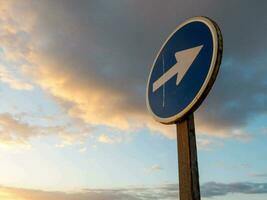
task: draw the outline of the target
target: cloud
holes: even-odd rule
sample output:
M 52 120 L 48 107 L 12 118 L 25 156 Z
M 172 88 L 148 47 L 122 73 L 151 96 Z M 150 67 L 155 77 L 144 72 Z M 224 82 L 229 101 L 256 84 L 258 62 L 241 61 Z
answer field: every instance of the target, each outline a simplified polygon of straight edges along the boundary
M 0 64 L 0 80 L 5 83 L 6 83 L 12 88 L 18 90 L 32 90 L 33 88 L 34 87 L 30 84 L 20 80 L 15 77 L 8 71 L 2 66 Z
M 74 199 L 79 200 L 90 200 L 88 199 L 97 200 L 103 200 L 107 199 L 112 200 L 114 199 L 119 200 L 127 199 L 132 200 L 138 200 L 130 195 L 126 194 L 125 194 L 119 191 L 120 192 L 109 191 L 97 192 L 91 191 L 93 192 L 79 192 L 75 193 L 55 192 L 51 192 L 39 190 L 32 190 L 19 188 L 1 187 L 0 188 L 1 192 L 5 194 L 8 198 L 26 200 L 48 200 L 46 199 L 55 200 L 70 200 Z
M 260 178 L 266 178 L 267 177 L 267 173 L 254 173 L 250 175 L 253 177 Z
M 22 122 L 10 115 L 11 114 L 3 113 L 5 114 L 0 114 L 0 143 L 3 144 L 27 144 L 27 142 L 30 138 L 36 134 L 40 134 L 37 129 L 36 127 L 32 126 L 27 123 Z
M 226 195 L 229 193 L 233 193 L 252 194 L 266 194 L 267 192 L 267 183 L 257 183 L 243 182 L 226 184 L 222 183 L 210 182 L 205 184 L 201 186 L 202 196 L 205 197 L 210 197 Z
M 157 165 L 153 165 L 151 168 L 151 170 L 156 171 L 162 170 L 163 168 L 161 166 Z
M 84 153 L 88 150 L 86 149 L 88 148 L 84 147 L 80 149 L 79 150 L 80 153 Z
M 115 143 L 115 140 L 110 137 L 107 135 L 102 134 L 102 136 L 101 134 L 98 138 L 98 142 L 102 143 L 111 144 Z
M 212 142 L 210 140 L 206 139 L 198 139 L 197 142 L 197 149 L 209 149 L 209 145 L 210 146 Z
M 28 189 L 18 188 L 12 187 L 0 186 L 0 196 L 16 200 L 18 199 L 23 200 L 44 200 L 48 199 L 53 200 L 111 200 L 152 200 L 174 200 L 178 198 L 178 184 L 165 184 L 165 185 L 150 187 L 134 187 L 128 188 L 106 189 L 84 189 L 80 191 L 75 192 L 71 192 L 49 191 Z M 248 182 L 228 183 L 229 184 L 213 182 L 209 182 L 202 185 L 201 188 L 202 197 L 210 198 L 220 196 L 224 196 L 230 193 L 253 194 L 267 194 L 267 183 L 252 183 Z
M 21 90 L 33 90 L 33 85 L 29 83 L 29 80 L 21 74 L 24 63 L 27 62 L 26 56 L 29 55 L 32 49 L 30 42 L 31 38 L 30 38 L 28 33 L 29 29 L 29 25 L 31 21 L 29 14 L 27 20 L 22 21 L 14 18 L 14 13 L 12 13 L 12 6 L 15 2 L 11 0 L 0 5 L 0 80 L 4 83 L 8 84 L 12 89 Z M 20 17 L 27 14 L 19 11 L 15 13 L 18 15 L 22 14 Z
M 145 170 L 149 173 L 157 172 L 163 170 L 163 169 L 160 165 L 156 164 L 154 165 L 153 165 Z
M 0 186 L 0 198 L 3 193 L 7 197 L 15 200 L 19 199 L 24 200 L 44 200 L 48 199 L 53 200 L 101 200 L 148 200 L 153 199 L 157 200 L 172 199 L 177 199 L 177 187 L 176 191 L 169 188 L 164 187 L 154 188 L 145 188 L 141 187 L 135 188 L 108 189 L 85 189 L 79 192 L 71 192 L 67 193 L 67 192 L 48 191 L 27 189 L 10 187 Z
M 118 133 L 111 135 L 111 133 L 109 134 L 103 134 L 99 135 L 96 139 L 97 142 L 107 144 L 112 144 L 125 143 L 131 141 L 132 138 L 131 135 L 127 134 L 128 133 L 122 134 Z
M 23 3 L 17 1 L 14 5 L 7 7 L 9 20 L 2 20 L 5 27 L 10 27 L 6 33 L 17 39 L 23 29 L 23 42 L 17 42 L 15 48 L 9 44 L 6 53 L 8 60 L 24 60 L 20 72 L 27 77 L 49 94 L 62 106 L 70 117 L 78 118 L 91 125 L 102 125 L 126 131 L 133 131 L 142 127 L 146 127 L 153 131 L 157 131 L 171 138 L 176 138 L 171 128 L 161 125 L 156 125 L 148 114 L 145 105 L 145 89 L 147 77 L 152 62 L 157 51 L 168 34 L 181 22 L 188 17 L 205 14 L 216 20 L 219 24 L 222 30 L 224 38 L 224 58 L 218 79 L 214 87 L 202 106 L 196 113 L 196 123 L 197 131 L 203 134 L 214 135 L 222 137 L 249 138 L 245 128 L 254 117 L 260 115 L 266 115 L 267 91 L 265 74 L 267 73 L 265 56 L 263 52 L 267 42 L 265 38 L 266 32 L 264 19 L 265 15 L 264 5 L 239 1 L 231 2 L 225 1 L 221 2 L 205 1 L 200 3 L 187 1 L 171 1 L 167 3 L 159 1 L 147 2 L 140 1 L 128 2 L 81 1 L 73 3 L 72 1 L 51 1 Z M 14 55 L 10 53 L 16 48 L 18 53 Z M 246 13 L 253 13 L 252 17 Z M 13 55 L 14 59 L 7 55 Z M 17 28 L 16 24 L 20 24 Z
M 203 132 L 217 132 L 217 134 L 226 135 L 223 133 L 227 132 L 234 137 L 242 137 L 247 134 L 244 129 L 253 119 L 257 116 L 262 116 L 266 115 L 266 111 L 267 91 L 266 82 L 261 74 L 267 73 L 262 69 L 266 61 L 262 60 L 262 63 L 256 63 L 253 61 L 255 63 L 241 63 L 237 61 L 233 61 L 228 63 L 224 63 L 221 69 L 221 76 L 219 75 L 217 83 L 211 93 L 197 113 L 196 120 L 196 124 L 201 128 Z M 254 67 L 252 70 L 250 66 Z
M 78 124 L 72 125 L 48 126 L 42 126 L 38 125 L 30 124 L 22 120 L 20 115 L 19 117 L 8 113 L 0 113 L 0 145 L 5 146 L 11 146 L 15 145 L 30 146 L 30 139 L 34 137 L 48 136 L 52 135 L 57 136 L 62 139 L 62 143 L 58 145 L 61 147 L 72 144 L 77 143 L 84 143 L 86 139 L 92 130 L 92 128 L 84 125 L 78 126 Z

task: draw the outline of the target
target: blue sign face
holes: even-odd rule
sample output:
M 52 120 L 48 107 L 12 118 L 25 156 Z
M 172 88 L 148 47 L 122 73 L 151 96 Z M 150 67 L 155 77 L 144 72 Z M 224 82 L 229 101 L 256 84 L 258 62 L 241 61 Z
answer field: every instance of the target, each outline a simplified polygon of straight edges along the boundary
M 219 36 L 220 36 L 219 30 L 215 24 L 207 18 L 203 17 L 196 17 L 187 21 L 177 28 L 177 30 L 173 32 L 164 44 L 158 54 L 151 69 L 147 87 L 147 105 L 153 116 L 159 121 L 163 123 L 174 123 L 188 113 L 193 111 L 207 93 L 211 86 L 217 74 L 221 58 L 221 52 L 220 47 L 222 47 Z

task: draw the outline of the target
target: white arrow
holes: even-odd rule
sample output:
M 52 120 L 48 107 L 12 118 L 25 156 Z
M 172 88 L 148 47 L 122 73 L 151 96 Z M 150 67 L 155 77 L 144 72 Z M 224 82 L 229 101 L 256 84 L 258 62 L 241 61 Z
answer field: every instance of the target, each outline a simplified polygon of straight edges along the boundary
M 154 92 L 158 89 L 170 79 L 175 75 L 177 74 L 176 86 L 177 85 L 178 85 L 183 78 L 186 73 L 195 59 L 199 53 L 203 46 L 204 45 L 200 45 L 200 46 L 195 47 L 177 52 L 176 51 L 175 56 L 177 63 L 173 66 L 164 74 L 157 80 L 153 83 L 153 92 Z

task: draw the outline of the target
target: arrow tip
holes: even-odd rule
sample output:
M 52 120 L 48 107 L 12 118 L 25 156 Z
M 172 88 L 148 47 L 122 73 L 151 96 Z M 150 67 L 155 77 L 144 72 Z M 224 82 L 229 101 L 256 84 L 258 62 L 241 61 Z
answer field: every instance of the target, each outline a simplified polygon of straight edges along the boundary
M 202 45 L 188 49 L 180 51 L 175 53 L 175 57 L 177 61 L 177 62 L 176 66 L 179 62 L 181 64 L 179 67 L 176 81 L 176 85 L 178 85 L 181 81 L 186 73 L 197 56 L 203 47 L 205 45 Z M 182 65 L 181 63 L 182 61 Z
M 205 45 L 202 45 L 198 46 L 188 49 L 176 52 L 175 55 L 175 56 L 177 63 L 179 59 L 181 59 L 182 56 L 184 59 L 188 59 L 188 57 L 191 61 L 191 58 L 195 58 L 199 53 L 203 47 Z

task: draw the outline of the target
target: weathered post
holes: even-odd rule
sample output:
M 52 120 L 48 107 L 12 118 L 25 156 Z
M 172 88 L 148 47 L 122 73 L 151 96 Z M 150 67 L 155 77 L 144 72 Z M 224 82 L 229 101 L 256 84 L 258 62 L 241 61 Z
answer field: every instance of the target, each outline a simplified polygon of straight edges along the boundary
M 195 134 L 194 119 L 193 114 L 189 114 L 185 119 L 180 122 L 176 123 L 177 131 L 178 160 L 179 170 L 179 191 L 180 199 L 185 200 L 183 199 L 192 200 L 200 200 L 199 176 L 198 171 L 197 151 Z

